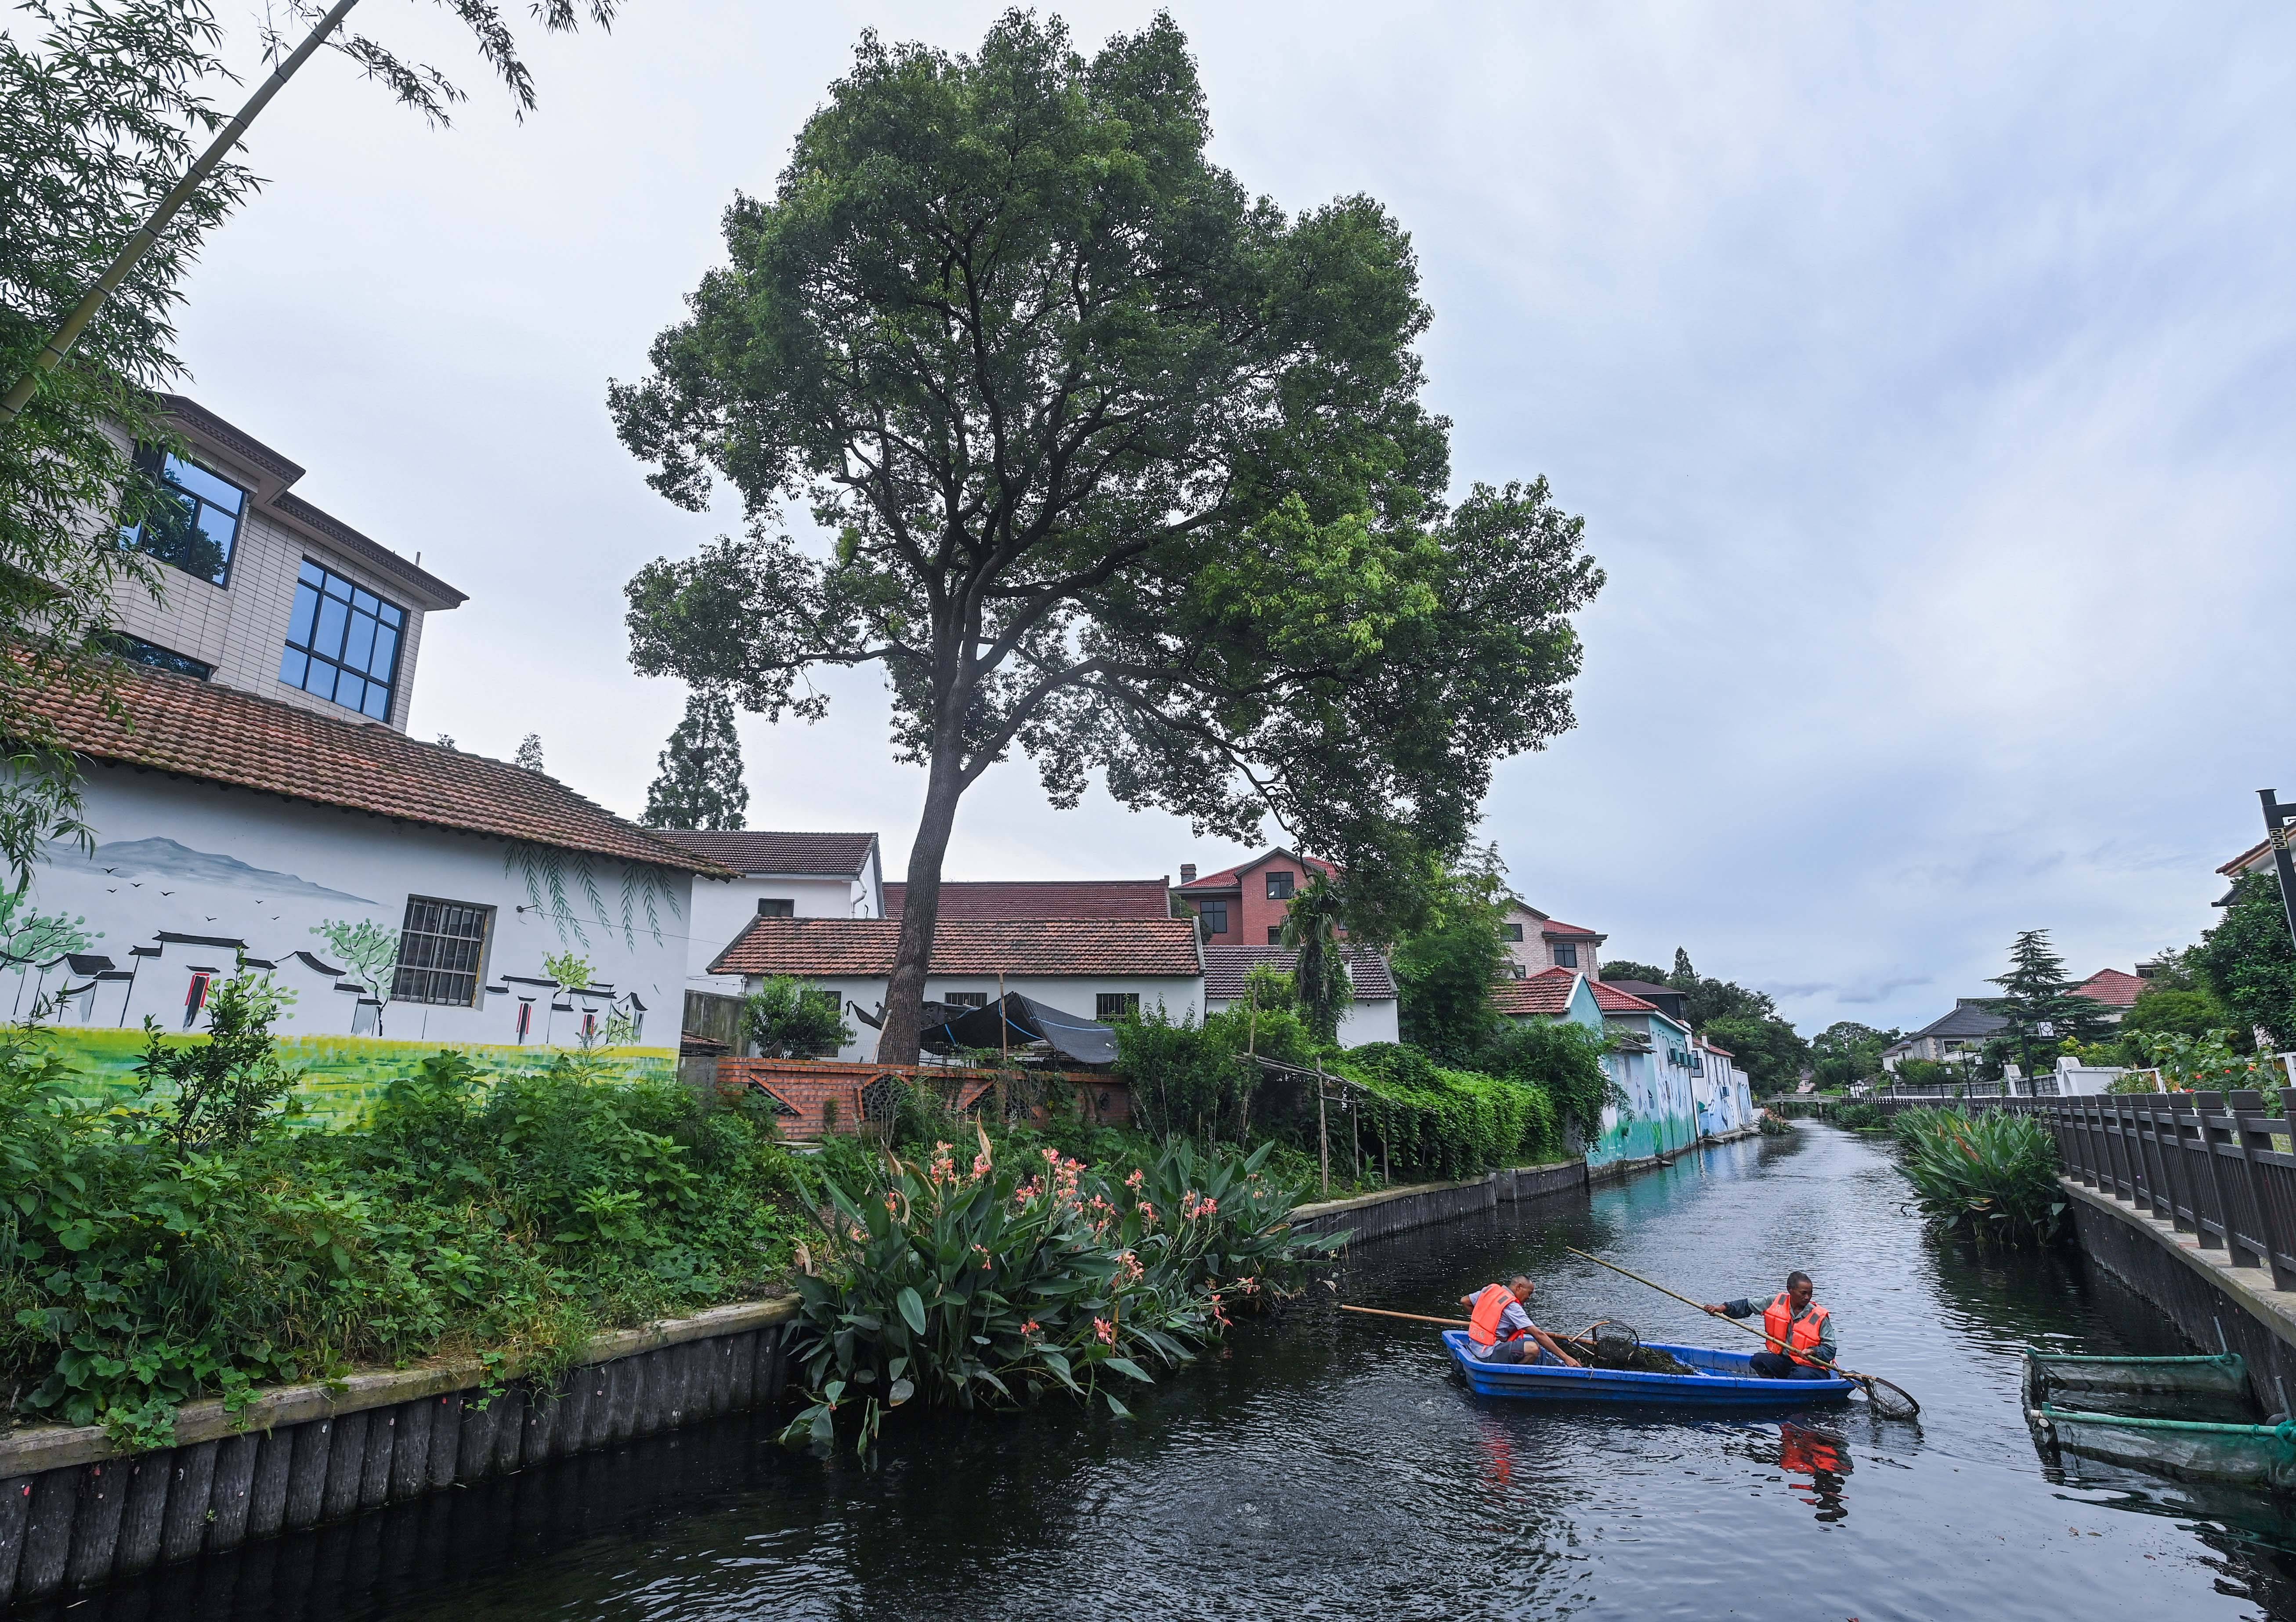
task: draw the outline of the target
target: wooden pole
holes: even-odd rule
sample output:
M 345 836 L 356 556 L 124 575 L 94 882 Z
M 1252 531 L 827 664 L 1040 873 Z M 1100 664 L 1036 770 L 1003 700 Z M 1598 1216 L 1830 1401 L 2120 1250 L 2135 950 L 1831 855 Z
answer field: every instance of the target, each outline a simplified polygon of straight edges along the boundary
M 1323 1195 L 1329 1197 L 1329 1153 L 1326 1104 L 1323 1070 L 1318 1057 L 1316 1069 L 1318 1094 L 1319 1135 L 1319 1159 Z
M 1339 1309 L 1368 1315 L 1374 1315 L 1447 1327 L 1464 1328 L 1471 1327 L 1469 1321 L 1373 1308 L 1341 1303 Z

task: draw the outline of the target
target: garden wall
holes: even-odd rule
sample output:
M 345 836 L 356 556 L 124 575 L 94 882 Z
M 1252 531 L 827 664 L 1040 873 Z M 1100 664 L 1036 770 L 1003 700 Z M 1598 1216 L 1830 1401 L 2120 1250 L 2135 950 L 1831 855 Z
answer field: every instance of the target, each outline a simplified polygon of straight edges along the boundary
M 1587 1162 L 1573 1160 L 1498 1170 L 1468 1182 L 1410 1185 L 1359 1197 L 1300 1206 L 1293 1216 L 1292 1227 L 1304 1233 L 1326 1233 L 1348 1229 L 1359 1242 L 1496 1208 L 1499 1204 L 1582 1190 L 1589 1184 Z
M 164 1564 L 342 1519 L 365 1510 L 771 1403 L 788 1381 L 784 1341 L 797 1307 L 794 1300 L 741 1304 L 594 1339 L 578 1366 L 548 1383 L 517 1379 L 489 1394 L 485 1369 L 475 1361 L 357 1375 L 337 1385 L 286 1388 L 266 1394 L 235 1424 L 216 1401 L 184 1407 L 174 1447 L 121 1457 L 99 1428 L 37 1427 L 0 1438 L 0 1606 L 103 1585 Z
M 952 1110 L 961 1114 L 972 1111 L 992 1092 L 999 1072 L 939 1067 L 887 1067 L 843 1061 L 725 1057 L 686 1060 L 679 1069 L 689 1085 L 733 1091 L 752 1084 L 763 1087 L 790 1111 L 779 1120 L 779 1135 L 790 1141 L 811 1141 L 824 1135 L 833 1106 L 836 1129 L 849 1132 L 873 1114 L 869 1089 L 882 1078 L 899 1076 L 939 1089 Z M 1131 1123 L 1128 1085 L 1115 1076 L 1070 1073 L 1062 1077 L 1075 1091 L 1078 1108 L 1086 1120 L 1111 1126 Z

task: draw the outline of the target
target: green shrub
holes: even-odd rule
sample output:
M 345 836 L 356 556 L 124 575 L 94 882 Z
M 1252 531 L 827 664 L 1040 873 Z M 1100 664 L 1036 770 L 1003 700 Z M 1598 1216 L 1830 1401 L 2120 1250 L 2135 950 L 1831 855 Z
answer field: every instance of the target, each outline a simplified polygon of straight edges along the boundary
M 1361 1109 L 1366 1156 L 1379 1144 L 1393 1170 L 1449 1179 L 1476 1175 L 1496 1167 L 1554 1158 L 1561 1153 L 1561 1126 L 1553 1102 L 1540 1087 L 1438 1066 L 1418 1049 L 1398 1044 L 1374 1044 L 1349 1050 L 1330 1068 L 1365 1091 L 1353 1102 Z
M 177 1405 L 207 1395 L 242 1403 L 259 1384 L 330 1376 L 354 1364 L 472 1351 L 548 1369 L 596 1330 L 752 1294 L 783 1270 L 800 1225 L 790 1158 L 755 1105 L 700 1099 L 676 1085 L 597 1082 L 575 1060 L 484 1087 L 461 1056 L 443 1052 L 386 1089 L 364 1131 L 286 1131 L 283 1109 L 184 1110 L 169 1067 L 147 1070 L 141 1095 L 119 1112 L 87 1105 L 43 1043 L 21 1030 L 0 1038 L 0 1164 L 10 1196 L 0 1208 L 0 1387 L 14 1387 L 14 1412 L 72 1423 L 102 1422 L 132 1444 L 164 1442 Z
M 1601 1136 L 1604 1107 L 1618 1101 L 1619 1091 L 1601 1063 L 1607 1044 L 1601 1036 L 1573 1021 L 1538 1020 L 1511 1024 L 1485 1047 L 1475 1067 L 1483 1072 L 1538 1089 L 1552 1102 L 1559 1126 L 1574 1132 L 1581 1142 L 1591 1143 Z
M 915 1398 L 939 1406 L 1007 1406 L 1054 1390 L 1101 1400 L 1118 1416 L 1128 1414 L 1114 1382 L 1150 1382 L 1150 1369 L 1181 1364 L 1226 1324 L 1228 1309 L 1254 1301 L 1307 1259 L 1335 1249 L 1340 1239 L 1302 1238 L 1284 1231 L 1297 1192 L 1262 1175 L 1267 1148 L 1249 1158 L 1201 1156 L 1183 1139 L 1123 1178 L 1100 1174 L 1049 1149 L 1026 1156 L 995 1150 L 984 1133 L 967 1167 L 944 1143 L 928 1161 L 888 1160 L 887 1175 L 855 1187 L 824 1176 L 819 1189 L 834 1216 L 800 1288 L 800 1354 L 812 1403 L 783 1431 L 786 1440 L 832 1443 L 839 1413 L 857 1410 L 857 1451 L 873 1444 L 885 1411 Z
M 1835 1124 L 1852 1130 L 1864 1131 L 1876 1130 L 1884 1126 L 1885 1123 L 1879 1104 L 1866 1101 L 1855 1101 L 1844 1104 L 1833 1112 L 1833 1118 Z
M 1917 1203 L 1933 1226 L 2010 1245 L 2042 1245 L 2056 1235 L 2066 1206 L 2056 1181 L 2058 1158 L 2054 1137 L 2038 1118 L 2001 1110 L 1971 1115 L 1955 1110 L 1926 1109 L 1903 1111 L 1892 1125 L 1904 1155 L 1901 1169 L 1914 1186 Z

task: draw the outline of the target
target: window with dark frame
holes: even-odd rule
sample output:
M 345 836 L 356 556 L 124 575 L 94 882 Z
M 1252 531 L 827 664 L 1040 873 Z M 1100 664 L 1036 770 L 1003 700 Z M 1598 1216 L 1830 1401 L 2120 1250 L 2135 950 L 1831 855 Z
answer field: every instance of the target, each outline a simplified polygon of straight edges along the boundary
M 1521 942 L 1524 938 L 1522 925 L 1519 922 L 1512 922 L 1502 924 L 1501 930 L 1503 938 L 1512 942 Z
M 794 914 L 794 900 L 790 898 L 761 897 L 757 902 L 757 916 L 763 918 L 792 918 Z
M 1137 992 L 1096 993 L 1095 1020 L 1103 1023 L 1137 1017 L 1139 1010 L 1140 995 Z
M 1282 925 L 1269 925 L 1267 929 L 1267 945 L 1281 946 Z
M 987 1005 L 988 993 L 977 992 L 946 992 L 939 1000 L 948 1005 L 979 1008 Z
M 212 677 L 212 665 L 119 631 L 109 631 L 94 641 L 96 644 L 124 660 L 204 681 Z
M 1202 921 L 1202 932 L 1208 935 L 1226 934 L 1229 925 L 1228 903 L 1223 901 L 1205 901 L 1198 904 L 1199 915 Z
M 394 695 L 405 610 L 308 558 L 301 563 L 296 597 L 279 672 L 279 681 L 378 720 L 389 722 Z
M 1558 943 L 1554 946 L 1554 954 L 1556 965 L 1573 969 L 1578 966 L 1578 949 L 1575 945 Z
M 397 1001 L 453 1006 L 477 1006 L 494 908 L 432 897 L 409 897 L 402 929 L 392 995 Z
M 247 501 L 247 492 L 204 467 L 149 446 L 137 454 L 136 465 L 160 483 L 160 496 L 139 523 L 120 528 L 122 549 L 137 551 L 219 587 L 227 587 L 232 558 Z
M 1294 895 L 1296 875 L 1290 871 L 1270 871 L 1266 874 L 1267 885 L 1267 896 L 1268 899 L 1288 900 Z

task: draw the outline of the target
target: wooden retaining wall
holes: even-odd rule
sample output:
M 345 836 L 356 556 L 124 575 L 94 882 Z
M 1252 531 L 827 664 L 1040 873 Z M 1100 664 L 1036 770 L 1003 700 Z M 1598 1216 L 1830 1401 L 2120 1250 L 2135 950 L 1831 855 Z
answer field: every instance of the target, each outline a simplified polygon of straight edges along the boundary
M 1357 1241 L 1372 1240 L 1475 1213 L 1496 1209 L 1499 1204 L 1586 1189 L 1589 1175 L 1583 1159 L 1530 1167 L 1498 1170 L 1470 1181 L 1406 1186 L 1365 1196 L 1300 1206 L 1294 1216 L 1292 1226 L 1300 1233 L 1326 1233 L 1349 1229 Z
M 289 1388 L 267 1393 L 235 1421 L 214 1401 L 185 1406 L 171 1448 L 122 1457 L 99 1428 L 38 1427 L 0 1437 L 0 1608 L 131 1577 L 154 1567 L 346 1518 L 377 1504 L 412 1498 L 773 1402 L 788 1380 L 785 1345 L 794 1299 L 737 1305 L 593 1339 L 583 1362 L 548 1385 L 515 1379 L 489 1397 L 483 1367 L 474 1362 L 356 1375 L 338 1385 Z

